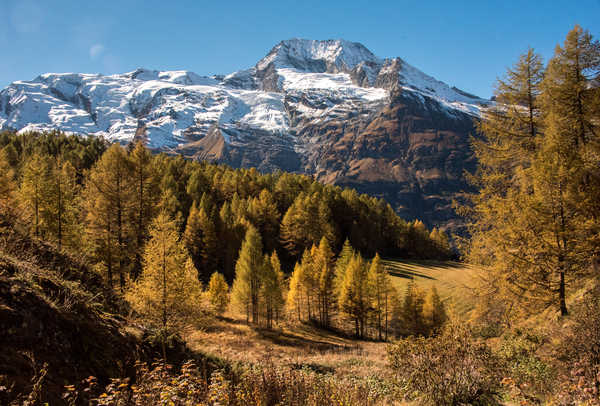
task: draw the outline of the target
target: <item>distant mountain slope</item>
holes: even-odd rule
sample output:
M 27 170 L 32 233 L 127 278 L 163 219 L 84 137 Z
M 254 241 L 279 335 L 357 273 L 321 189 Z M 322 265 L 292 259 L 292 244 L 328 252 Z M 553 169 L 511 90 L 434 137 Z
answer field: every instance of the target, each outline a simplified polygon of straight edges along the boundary
M 467 136 L 474 131 L 472 121 L 486 101 L 436 80 L 398 58 L 380 59 L 361 44 L 340 40 L 321 41 L 294 39 L 280 42 L 252 68 L 223 76 L 204 77 L 187 71 L 160 72 L 142 69 L 119 75 L 106 76 L 95 74 L 44 74 L 31 81 L 15 82 L 0 92 L 0 128 L 20 131 L 53 129 L 104 137 L 112 141 L 127 142 L 140 138 L 150 147 L 195 158 L 223 162 L 238 167 L 254 166 L 265 171 L 279 169 L 311 174 L 328 183 L 350 185 L 362 191 L 384 197 L 406 218 L 422 217 L 430 225 L 453 226 L 454 215 L 449 206 L 452 195 L 465 187 L 462 172 L 473 165 Z

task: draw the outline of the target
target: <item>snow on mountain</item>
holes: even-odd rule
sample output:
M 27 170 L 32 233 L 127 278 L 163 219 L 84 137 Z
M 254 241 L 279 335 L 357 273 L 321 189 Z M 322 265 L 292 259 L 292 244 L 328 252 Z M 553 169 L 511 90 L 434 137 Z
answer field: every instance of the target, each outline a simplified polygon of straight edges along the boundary
M 374 55 L 365 47 L 362 44 L 343 40 L 329 40 L 323 41 L 299 39 L 292 39 L 281 42 L 272 49 L 270 53 L 257 64 L 257 70 L 265 69 L 269 64 L 274 64 L 276 68 L 293 68 L 305 71 L 314 72 L 319 66 L 325 68 L 323 71 L 333 67 L 340 69 L 352 69 L 359 64 L 365 62 L 371 62 L 379 65 L 382 61 Z
M 436 101 L 451 115 L 462 112 L 476 116 L 483 100 L 455 89 L 427 75 L 398 58 L 384 60 L 377 57 L 361 44 L 342 40 L 323 41 L 292 39 L 277 44 L 255 67 L 222 77 L 206 77 L 187 71 L 159 71 L 142 69 L 118 75 L 105 76 L 98 74 L 53 73 L 43 74 L 31 81 L 16 81 L 0 92 L 0 128 L 22 131 L 58 129 L 68 132 L 102 136 L 110 140 L 128 142 L 136 136 L 144 136 L 150 147 L 171 149 L 199 139 L 215 126 L 250 133 L 269 133 L 289 138 L 290 143 L 294 142 L 290 111 L 306 118 L 318 117 L 322 120 L 339 117 L 341 112 L 350 112 L 361 108 L 374 109 L 386 102 L 392 89 L 399 88 Z

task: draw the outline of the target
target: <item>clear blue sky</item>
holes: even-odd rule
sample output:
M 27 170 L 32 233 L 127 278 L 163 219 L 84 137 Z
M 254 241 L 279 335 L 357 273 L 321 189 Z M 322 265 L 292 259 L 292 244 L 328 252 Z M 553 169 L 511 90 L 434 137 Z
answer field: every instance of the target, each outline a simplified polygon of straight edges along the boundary
M 600 0 L 440 1 L 349 1 L 265 1 L 89 0 L 0 0 L 0 89 L 15 80 L 29 80 L 44 72 L 97 72 L 108 74 L 130 71 L 138 67 L 163 70 L 184 69 L 201 74 L 225 74 L 254 65 L 280 40 L 294 37 L 316 39 L 342 38 L 362 43 L 380 57 L 400 57 L 434 77 L 485 98 L 491 96 L 494 83 L 528 46 L 534 47 L 546 58 L 550 57 L 555 46 L 576 23 L 590 30 L 596 38 L 600 37 Z

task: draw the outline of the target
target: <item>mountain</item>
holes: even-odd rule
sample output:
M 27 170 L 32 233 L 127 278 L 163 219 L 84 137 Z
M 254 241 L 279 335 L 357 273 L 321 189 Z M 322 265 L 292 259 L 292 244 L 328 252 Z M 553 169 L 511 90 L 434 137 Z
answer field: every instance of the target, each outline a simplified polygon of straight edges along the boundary
M 488 101 L 454 88 L 427 75 L 399 58 L 380 59 L 361 44 L 342 40 L 325 41 L 290 39 L 279 43 L 253 67 L 224 76 L 200 76 L 190 71 L 157 71 L 141 69 L 128 73 L 108 76 L 96 74 L 43 74 L 31 81 L 16 81 L 0 92 L 0 128 L 19 131 L 59 129 L 64 131 L 98 136 L 124 143 L 139 139 L 152 148 L 189 157 L 226 163 L 236 167 L 256 167 L 265 172 L 279 169 L 310 174 L 325 182 L 347 186 L 384 198 L 406 219 L 421 218 L 429 224 L 455 229 L 457 224 L 450 203 L 455 193 L 466 187 L 462 172 L 475 166 L 467 137 L 474 132 L 473 120 Z

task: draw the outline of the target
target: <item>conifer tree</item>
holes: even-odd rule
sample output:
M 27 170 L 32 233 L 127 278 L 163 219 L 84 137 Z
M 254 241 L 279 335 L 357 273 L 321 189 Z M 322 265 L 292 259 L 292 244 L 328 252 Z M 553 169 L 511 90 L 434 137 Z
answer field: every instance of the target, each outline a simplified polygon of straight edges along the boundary
M 186 188 L 187 193 L 193 201 L 199 202 L 202 197 L 202 195 L 209 191 L 210 186 L 209 185 L 208 179 L 206 179 L 204 172 L 201 168 L 197 168 L 193 170 L 189 178 Z
M 371 304 L 376 322 L 379 341 L 382 340 L 384 336 L 387 337 L 389 298 L 391 283 L 389 276 L 377 253 L 371 262 L 367 276 L 368 282 L 368 287 L 370 295 Z
M 15 172 L 9 161 L 8 155 L 4 148 L 0 150 L 0 173 L 3 173 L 0 177 L 0 211 L 7 213 L 12 208 L 12 204 L 17 186 L 15 180 Z
M 166 344 L 168 335 L 177 331 L 183 325 L 191 320 L 199 310 L 198 300 L 201 294 L 201 285 L 196 276 L 196 272 L 184 246 L 179 237 L 176 222 L 168 217 L 167 213 L 161 212 L 153 222 L 150 231 L 150 239 L 147 244 L 144 253 L 142 274 L 126 293 L 126 298 L 131 304 L 133 309 L 147 320 L 152 325 L 160 329 L 163 358 L 166 362 Z
M 426 325 L 423 313 L 424 299 L 424 294 L 416 285 L 412 280 L 407 287 L 402 307 L 402 318 L 403 328 L 406 333 L 410 335 L 424 335 L 426 332 Z
M 135 256 L 132 267 L 132 275 L 134 279 L 138 277 L 142 268 L 142 262 L 143 248 L 148 238 L 148 228 L 155 214 L 159 194 L 158 189 L 158 181 L 151 154 L 142 142 L 137 142 L 133 150 L 128 157 L 131 165 L 132 187 L 133 185 L 131 219 L 135 234 Z
M 311 249 L 305 249 L 301 259 L 302 271 L 302 275 L 301 284 L 306 305 L 307 314 L 309 320 L 314 320 L 316 315 L 314 314 L 315 308 L 315 302 L 318 296 L 318 274 L 315 268 L 315 264 L 313 258 L 313 253 L 317 251 L 314 245 Z
M 264 310 L 266 326 L 267 328 L 271 329 L 273 321 L 277 319 L 283 304 L 283 276 L 281 269 L 280 262 L 276 252 L 273 252 L 271 256 L 265 255 L 264 260 L 264 272 L 262 276 L 262 298 L 264 302 Z
M 171 173 L 165 172 L 159 184 L 160 196 L 156 209 L 159 211 L 166 211 L 170 217 L 174 218 L 179 227 L 183 225 L 182 213 L 180 210 L 180 203 L 177 196 L 177 182 Z
M 323 236 L 313 258 L 314 268 L 315 272 L 318 272 L 318 297 L 320 324 L 327 328 L 330 326 L 331 307 L 335 303 L 334 286 L 334 268 L 333 253 L 327 239 Z
M 128 249 L 131 232 L 129 211 L 131 207 L 131 188 L 130 165 L 123 147 L 114 143 L 102 156 L 91 171 L 86 183 L 86 225 L 87 233 L 92 243 L 92 248 L 100 261 L 106 265 L 109 276 L 109 283 L 112 284 L 113 265 L 116 267 L 116 272 L 119 277 L 121 289 L 124 289 Z M 102 242 L 97 241 L 101 238 Z
M 27 160 L 23 166 L 21 184 L 19 190 L 19 199 L 24 209 L 31 214 L 33 218 L 34 232 L 35 237 L 39 237 L 41 232 L 41 211 L 44 204 L 44 197 L 48 183 L 48 163 L 46 159 L 38 154 L 34 154 Z
M 480 168 L 474 179 L 480 190 L 472 199 L 473 207 L 465 212 L 473 217 L 469 258 L 488 266 L 490 271 L 481 290 L 482 294 L 489 297 L 507 297 L 518 302 L 522 311 L 531 312 L 554 303 L 563 316 L 567 314 L 566 289 L 576 276 L 589 268 L 589 261 L 598 251 L 598 232 L 594 215 L 598 199 L 593 195 L 600 189 L 591 175 L 600 163 L 594 150 L 597 140 L 597 94 L 593 83 L 600 69 L 600 53 L 598 43 L 578 26 L 568 34 L 564 47 L 558 46 L 541 82 L 540 63 L 528 52 L 512 70 L 521 74 L 510 78 L 507 86 L 499 86 L 499 96 L 509 101 L 520 100 L 520 105 L 507 105 L 498 107 L 507 111 L 497 123 L 495 116 L 485 115 L 481 127 L 485 138 L 474 144 Z M 490 303 L 489 299 L 482 298 L 481 303 Z
M 262 243 L 260 235 L 254 227 L 249 226 L 236 263 L 236 273 L 232 289 L 235 301 L 239 306 L 246 309 L 247 319 L 251 314 L 252 322 L 256 324 L 259 322 L 259 311 L 261 287 L 263 278 L 264 262 L 262 251 Z
M 229 303 L 229 287 L 223 275 L 218 272 L 214 272 L 211 276 L 208 286 L 208 290 L 209 298 L 211 304 L 214 312 L 218 315 L 222 315 L 226 309 Z
M 344 243 L 341 251 L 335 263 L 334 287 L 336 299 L 340 294 L 344 280 L 347 266 L 350 261 L 355 254 L 354 250 L 350 244 L 349 240 L 347 238 Z
M 201 231 L 199 215 L 199 210 L 196 202 L 195 201 L 190 209 L 186 224 L 186 228 L 183 234 L 183 240 L 190 255 L 196 266 L 200 269 L 201 263 L 202 234 Z M 200 275 L 198 275 L 199 279 Z
M 41 214 L 44 220 L 45 227 L 48 232 L 50 237 L 56 241 L 60 250 L 65 240 L 71 244 L 78 243 L 77 222 L 77 207 L 76 203 L 77 193 L 79 188 L 76 181 L 76 170 L 70 162 L 58 159 L 50 166 L 50 171 L 47 178 L 48 182 L 44 192 L 44 199 Z
M 435 227 L 434 227 L 429 236 L 430 241 L 433 245 L 434 250 L 433 255 L 437 255 L 441 259 L 447 259 L 451 254 L 451 250 L 448 237 L 445 232 Z
M 85 238 L 87 247 L 92 257 L 96 259 L 99 263 L 103 264 L 106 270 L 106 279 L 109 285 L 113 286 L 113 278 L 115 263 L 116 252 L 114 235 L 113 230 L 113 212 L 110 203 L 105 199 L 99 198 L 94 188 L 87 185 L 83 192 L 84 200 L 84 205 L 86 212 L 85 223 Z
M 219 233 L 222 250 L 222 265 L 225 276 L 229 281 L 233 280 L 235 268 L 235 262 L 241 246 L 242 241 L 244 237 L 244 227 L 235 217 L 229 202 L 224 202 L 219 213 L 220 226 Z
M 540 104 L 541 86 L 544 75 L 544 68 L 541 57 L 530 47 L 525 54 L 520 56 L 519 60 L 513 67 L 508 69 L 505 78 L 499 79 L 495 91 L 496 105 L 484 111 L 483 118 L 480 123 L 480 130 L 485 136 L 483 143 L 476 141 L 474 145 L 479 156 L 484 157 L 487 167 L 493 171 L 487 175 L 501 176 L 510 181 L 515 174 L 514 170 L 519 167 L 526 167 L 530 165 L 533 153 L 536 149 L 536 138 L 540 131 L 541 108 Z
M 290 284 L 286 300 L 286 308 L 289 314 L 297 315 L 298 321 L 303 321 L 303 312 L 304 306 L 302 293 L 303 293 L 302 281 L 304 278 L 302 265 L 300 263 L 296 263 L 293 271 L 291 275 L 289 284 Z
M 439 295 L 435 286 L 433 286 L 427 294 L 423 307 L 423 312 L 428 329 L 430 334 L 434 333 L 444 325 L 448 318 L 444 304 Z
M 356 337 L 361 338 L 365 336 L 366 321 L 370 307 L 366 274 L 366 267 L 363 260 L 359 255 L 355 255 L 350 261 L 347 266 L 340 296 L 338 300 L 338 306 L 341 312 L 354 323 L 355 333 Z
M 292 255 L 297 256 L 306 249 L 319 242 L 322 237 L 326 237 L 329 241 L 336 241 L 336 234 L 331 219 L 331 210 L 321 194 L 316 192 L 311 194 L 301 193 L 287 211 L 282 219 L 280 232 L 282 244 Z
M 259 231 L 263 239 L 266 251 L 271 251 L 276 248 L 277 237 L 279 233 L 279 219 L 281 217 L 276 204 L 271 194 L 267 189 L 263 189 L 258 197 L 250 200 L 248 204 L 248 215 L 249 219 Z
M 207 281 L 209 277 L 215 270 L 217 266 L 216 262 L 218 257 L 217 250 L 217 234 L 214 222 L 208 215 L 203 207 L 199 208 L 195 201 L 190 210 L 184 234 L 184 241 L 199 272 L 199 278 L 204 281 Z

